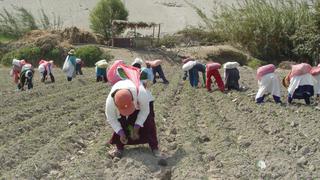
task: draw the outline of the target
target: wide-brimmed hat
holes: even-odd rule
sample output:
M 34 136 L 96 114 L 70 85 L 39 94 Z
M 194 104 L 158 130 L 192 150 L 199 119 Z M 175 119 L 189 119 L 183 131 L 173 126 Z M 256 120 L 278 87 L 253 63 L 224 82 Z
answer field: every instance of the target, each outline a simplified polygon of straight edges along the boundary
M 131 92 L 127 89 L 119 89 L 114 96 L 114 100 L 115 104 L 119 111 L 121 115 L 125 116 L 129 116 L 130 115 L 135 111 L 135 107 L 133 102 L 133 98 Z
M 75 50 L 73 49 L 72 49 L 67 53 L 70 55 L 74 55 L 75 54 Z

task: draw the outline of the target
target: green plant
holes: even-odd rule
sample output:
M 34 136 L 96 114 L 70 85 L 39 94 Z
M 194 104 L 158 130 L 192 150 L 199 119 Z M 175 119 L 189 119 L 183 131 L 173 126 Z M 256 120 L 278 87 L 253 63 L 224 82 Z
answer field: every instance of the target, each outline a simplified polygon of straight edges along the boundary
M 39 28 L 46 29 L 58 29 L 62 27 L 63 22 L 59 16 L 58 17 L 54 16 L 52 22 L 42 8 L 41 13 L 41 17 L 40 21 L 37 21 L 31 13 L 26 9 L 22 7 L 13 6 L 13 11 L 9 12 L 6 8 L 3 8 L 0 12 L 0 35 L 3 35 L 16 38 L 19 37 L 32 30 L 39 29 Z
M 194 41 L 199 42 L 199 43 L 204 45 L 216 43 L 225 41 L 224 40 L 221 36 L 220 36 L 213 30 L 211 31 L 207 30 L 202 27 L 188 27 L 182 30 L 177 33 L 178 35 L 182 35 L 182 40 L 185 41 L 186 44 L 192 41 Z
M 261 60 L 251 57 L 248 61 L 247 64 L 248 66 L 254 69 L 258 69 L 257 68 L 266 64 L 267 64 L 267 63 Z
M 76 50 L 76 56 L 84 61 L 86 65 L 90 67 L 95 66 L 95 64 L 98 60 L 105 59 L 108 61 L 112 58 L 114 57 L 107 52 L 105 52 L 98 47 L 96 46 L 88 45 L 90 46 L 84 46 L 77 49 Z
M 12 59 L 16 58 L 17 59 L 24 59 L 28 61 L 26 62 L 32 63 L 30 64 L 36 65 L 41 57 L 41 50 L 39 47 L 35 47 L 31 46 L 32 47 L 26 47 L 13 51 L 7 53 L 2 57 L 1 64 L 5 65 L 6 66 L 10 66 L 12 62 Z
M 178 37 L 173 35 L 167 35 L 163 36 L 162 38 L 160 38 L 159 42 L 157 42 L 156 46 L 165 46 L 167 48 L 172 48 L 176 46 L 179 42 Z
M 225 5 L 221 5 L 219 11 L 213 11 L 214 14 L 212 18 L 208 18 L 199 8 L 194 8 L 202 19 L 206 28 L 217 33 L 222 36 L 222 38 L 241 45 L 245 48 L 254 56 L 268 61 L 277 58 L 293 56 L 292 55 L 293 44 L 290 38 L 300 26 L 309 24 L 312 19 L 312 7 L 305 1 L 293 0 L 279 1 L 257 0 L 248 0 L 244 1 L 238 1 L 238 3 L 231 6 Z
M 115 20 L 127 20 L 128 14 L 128 12 L 125 7 L 121 0 L 100 0 L 93 10 L 91 11 L 90 16 L 90 28 L 96 33 L 102 34 L 106 39 L 108 39 L 112 36 L 112 32 L 114 35 L 119 34 L 123 32 L 124 28 L 123 26 L 119 26 L 112 28 L 112 21 Z

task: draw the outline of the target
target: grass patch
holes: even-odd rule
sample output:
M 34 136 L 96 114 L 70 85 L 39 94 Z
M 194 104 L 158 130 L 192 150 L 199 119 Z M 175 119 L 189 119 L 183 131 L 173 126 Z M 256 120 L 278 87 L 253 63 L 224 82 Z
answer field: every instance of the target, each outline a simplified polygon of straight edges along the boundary
M 4 35 L 0 34 L 0 43 L 6 43 L 12 40 L 15 40 L 16 38 L 12 36 Z

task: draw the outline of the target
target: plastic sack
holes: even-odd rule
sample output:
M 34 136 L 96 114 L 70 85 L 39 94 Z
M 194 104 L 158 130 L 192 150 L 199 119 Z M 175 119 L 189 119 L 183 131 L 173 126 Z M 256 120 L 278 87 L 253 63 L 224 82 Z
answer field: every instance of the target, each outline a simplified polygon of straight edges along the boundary
M 23 65 L 22 68 L 21 72 L 28 70 L 32 70 L 33 68 L 33 66 L 32 65 L 27 63 L 28 64 Z
M 49 63 L 45 60 L 40 60 L 39 63 L 39 65 L 46 63 Z
M 133 65 L 137 63 L 138 64 L 142 65 L 144 63 L 142 59 L 138 57 L 137 58 L 136 57 L 131 65 Z
M 197 62 L 195 61 L 190 61 L 186 63 L 185 63 L 182 68 L 183 71 L 188 71 L 195 66 Z
M 223 65 L 224 69 L 233 69 L 239 67 L 240 64 L 237 62 L 228 62 Z
M 312 68 L 311 65 L 310 65 L 306 63 L 300 63 L 302 64 L 292 65 L 292 70 L 290 75 L 290 79 L 295 76 L 298 76 L 303 75 L 307 73 L 311 73 L 310 72 Z
M 210 63 L 206 64 L 206 71 L 216 70 L 217 69 L 221 68 L 221 64 L 217 63 Z
M 186 58 L 182 60 L 183 65 L 184 64 L 188 62 L 194 60 L 191 58 Z
M 68 60 L 69 58 L 69 56 L 67 56 L 64 62 L 62 69 L 62 71 L 66 73 L 66 71 L 67 73 L 71 65 L 70 63 L 72 63 Z
M 76 58 L 76 63 L 80 63 L 81 61 L 81 59 L 80 58 Z
M 262 66 L 258 68 L 257 73 L 257 79 L 260 80 L 263 76 L 267 74 L 272 73 L 275 71 L 276 67 L 272 64 L 267 64 L 269 65 Z
M 162 60 L 156 60 L 152 61 L 146 61 L 146 63 L 149 63 L 151 67 L 156 67 L 160 65 L 161 63 L 162 65 Z
M 21 61 L 17 59 L 13 59 L 12 64 L 12 65 L 17 66 L 21 66 L 20 62 Z
M 38 68 L 38 71 L 41 73 L 43 73 L 45 70 L 46 69 L 44 64 L 40 64 Z
M 106 60 L 104 59 L 102 60 L 101 60 L 95 63 L 95 67 L 96 66 L 99 68 L 107 68 L 108 66 L 108 64 Z
M 110 81 L 111 85 L 113 85 L 120 80 L 122 79 L 117 75 L 117 69 L 120 64 L 124 64 L 124 61 L 122 60 L 116 60 L 110 67 L 108 71 L 107 72 L 107 78 L 109 83 Z

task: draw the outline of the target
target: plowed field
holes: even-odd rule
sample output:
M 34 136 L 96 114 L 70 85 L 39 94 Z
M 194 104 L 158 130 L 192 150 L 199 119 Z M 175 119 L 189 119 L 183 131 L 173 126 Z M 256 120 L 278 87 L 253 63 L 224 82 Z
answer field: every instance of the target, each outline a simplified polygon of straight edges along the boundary
M 179 65 L 167 59 L 163 66 L 164 71 L 171 84 L 165 85 L 160 80 L 149 88 L 155 98 L 155 108 L 157 129 L 161 150 L 166 153 L 168 166 L 158 166 L 158 159 L 153 156 L 147 145 L 126 147 L 123 159 L 111 160 L 106 153 L 112 147 L 106 143 L 112 135 L 112 129 L 106 122 L 104 113 L 105 103 L 110 87 L 103 83 L 95 83 L 94 68 L 84 68 L 84 76 L 78 76 L 71 82 L 67 82 L 64 75 L 59 68 L 54 69 L 56 83 L 40 83 L 39 74 L 35 73 L 34 90 L 21 92 L 14 91 L 15 87 L 8 75 L 9 69 L 0 68 L 0 175 L 1 179 L 151 179 L 155 178 L 169 179 L 295 179 L 320 178 L 320 116 L 315 103 L 310 106 L 305 106 L 303 101 L 297 101 L 291 106 L 274 104 L 272 98 L 268 97 L 266 103 L 262 105 L 255 104 L 254 97 L 257 87 L 257 83 L 255 79 L 255 71 L 247 67 L 240 67 L 241 79 L 241 85 L 245 86 L 247 90 L 241 92 L 233 91 L 223 94 L 215 88 L 213 92 L 209 93 L 204 89 L 192 89 L 187 81 L 182 81 L 183 74 Z M 112 50 L 116 58 L 131 60 L 138 55 L 144 57 L 159 57 L 159 55 L 151 52 L 138 52 L 121 49 Z M 280 77 L 285 74 L 284 70 L 279 70 Z

